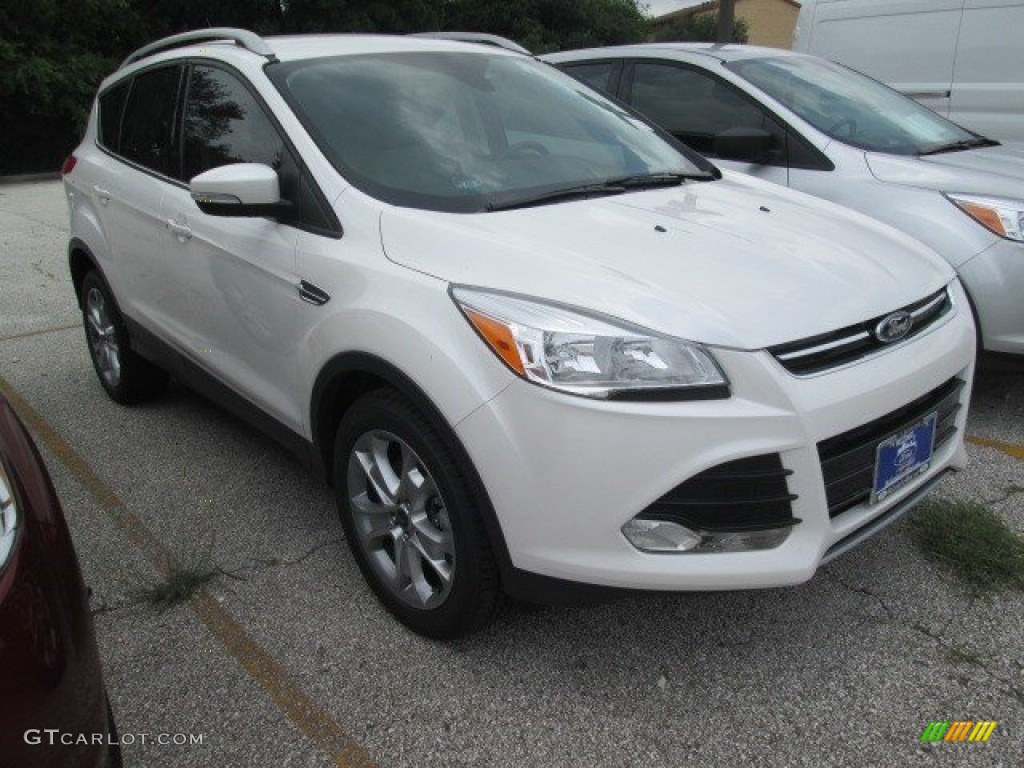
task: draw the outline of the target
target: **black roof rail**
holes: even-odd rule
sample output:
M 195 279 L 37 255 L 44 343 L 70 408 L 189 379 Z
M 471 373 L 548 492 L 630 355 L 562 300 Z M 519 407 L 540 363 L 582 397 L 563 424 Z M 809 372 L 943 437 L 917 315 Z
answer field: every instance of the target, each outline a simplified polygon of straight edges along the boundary
M 211 28 L 186 32 L 163 38 L 140 48 L 128 56 L 121 64 L 119 70 L 143 58 L 162 51 L 195 43 L 229 40 L 241 47 L 256 54 L 266 57 L 271 61 L 276 61 L 276 57 L 272 50 L 260 36 L 253 32 L 241 28 Z
M 490 45 L 526 55 L 532 55 L 530 51 L 512 40 L 500 36 L 484 33 L 452 31 L 437 31 L 431 32 L 410 33 L 410 36 L 467 42 Z

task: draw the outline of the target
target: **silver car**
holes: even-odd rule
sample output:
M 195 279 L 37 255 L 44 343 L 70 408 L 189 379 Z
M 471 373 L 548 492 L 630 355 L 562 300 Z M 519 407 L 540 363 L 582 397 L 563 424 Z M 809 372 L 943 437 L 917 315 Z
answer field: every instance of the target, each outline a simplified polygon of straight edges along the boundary
M 816 57 L 773 49 L 734 45 L 686 44 L 651 44 L 551 54 L 544 58 L 587 83 L 632 105 L 682 142 L 713 159 L 717 165 L 785 185 L 855 209 L 893 225 L 939 252 L 957 271 L 970 296 L 979 331 L 980 348 L 1024 356 L 1024 145 L 1001 143 L 966 130 L 891 89 L 859 73 Z

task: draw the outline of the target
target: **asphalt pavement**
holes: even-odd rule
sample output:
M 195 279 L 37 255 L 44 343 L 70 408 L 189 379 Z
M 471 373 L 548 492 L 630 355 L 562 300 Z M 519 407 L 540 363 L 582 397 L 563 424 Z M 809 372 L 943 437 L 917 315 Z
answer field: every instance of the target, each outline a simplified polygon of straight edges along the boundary
M 466 640 L 443 645 L 412 635 L 379 608 L 348 553 L 329 491 L 278 445 L 176 383 L 160 400 L 126 409 L 105 397 L 90 364 L 66 265 L 67 211 L 59 182 L 0 186 L 0 385 L 32 428 L 61 495 L 88 585 L 111 699 L 123 735 L 125 766 L 467 766 L 582 766 L 1020 766 L 1024 759 L 1024 593 L 972 598 L 945 569 L 927 560 L 903 527 L 893 527 L 823 569 L 805 586 L 761 591 L 637 596 L 594 606 L 507 611 L 492 628 Z M 940 495 L 986 501 L 1024 536 L 1024 373 L 985 373 L 977 379 L 969 424 L 970 468 L 941 484 Z M 165 576 L 172 562 L 214 572 L 212 579 L 194 600 L 159 613 L 138 594 Z M 997 720 L 998 725 L 987 743 L 921 743 L 921 733 L 932 720 Z M 158 734 L 186 734 L 191 744 L 154 744 Z

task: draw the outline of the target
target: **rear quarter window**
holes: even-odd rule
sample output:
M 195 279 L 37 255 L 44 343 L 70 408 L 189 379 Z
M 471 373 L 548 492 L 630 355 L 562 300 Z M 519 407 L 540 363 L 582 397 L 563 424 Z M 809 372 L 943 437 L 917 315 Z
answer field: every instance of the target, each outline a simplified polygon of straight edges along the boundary
M 98 140 L 100 145 L 114 152 L 120 152 L 120 137 L 121 121 L 131 84 L 131 80 L 126 80 L 105 91 L 99 98 L 99 129 Z

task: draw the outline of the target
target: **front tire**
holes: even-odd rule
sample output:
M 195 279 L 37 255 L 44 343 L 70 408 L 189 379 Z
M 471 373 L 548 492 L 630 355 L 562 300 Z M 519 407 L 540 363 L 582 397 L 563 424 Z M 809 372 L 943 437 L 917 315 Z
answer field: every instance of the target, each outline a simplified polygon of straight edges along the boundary
M 83 321 L 91 359 L 101 384 L 112 400 L 124 405 L 134 404 L 163 393 L 170 379 L 167 373 L 131 350 L 127 330 L 110 290 L 95 269 L 89 272 L 83 280 L 81 290 Z
M 500 597 L 498 569 L 478 513 L 478 501 L 469 473 L 452 447 L 453 435 L 444 433 L 403 397 L 390 390 L 377 390 L 361 397 L 345 414 L 337 433 L 333 466 L 337 506 L 350 548 L 365 579 L 388 611 L 414 632 L 436 639 L 451 639 L 479 630 L 493 619 Z

